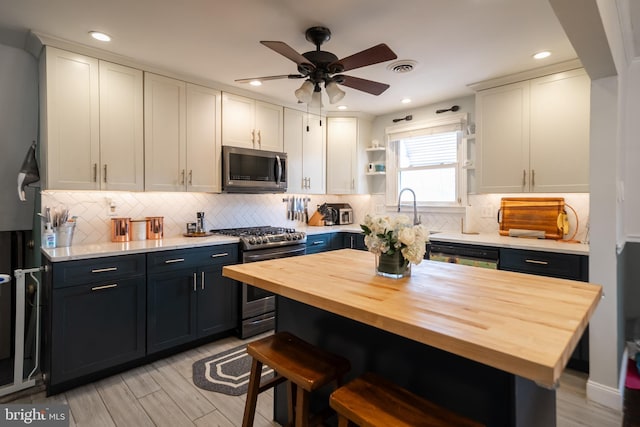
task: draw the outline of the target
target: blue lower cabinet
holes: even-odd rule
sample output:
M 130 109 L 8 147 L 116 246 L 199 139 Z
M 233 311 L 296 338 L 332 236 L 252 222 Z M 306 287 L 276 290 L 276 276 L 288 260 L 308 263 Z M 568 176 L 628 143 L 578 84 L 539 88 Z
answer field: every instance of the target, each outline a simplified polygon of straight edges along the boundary
M 127 255 L 96 260 L 71 261 L 48 264 L 49 271 L 46 275 L 43 290 L 43 372 L 49 392 L 62 384 L 141 358 L 145 356 L 146 302 L 145 260 L 143 255 Z M 68 281 L 63 280 L 71 277 L 75 279 Z
M 343 247 L 348 248 L 362 250 L 368 250 L 364 242 L 364 233 L 343 233 Z
M 240 288 L 237 282 L 222 276 L 222 266 L 238 263 L 238 244 L 159 252 L 147 255 L 148 268 L 147 273 L 147 354 L 151 354 L 185 344 L 200 338 L 235 329 L 238 324 L 238 296 Z

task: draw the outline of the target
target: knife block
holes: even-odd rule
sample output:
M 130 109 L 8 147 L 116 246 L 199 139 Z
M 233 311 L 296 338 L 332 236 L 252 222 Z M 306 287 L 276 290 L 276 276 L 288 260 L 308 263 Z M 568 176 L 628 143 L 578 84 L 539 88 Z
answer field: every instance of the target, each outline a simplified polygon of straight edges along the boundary
M 316 211 L 311 217 L 308 222 L 309 227 L 310 226 L 324 226 L 324 219 L 323 215 Z

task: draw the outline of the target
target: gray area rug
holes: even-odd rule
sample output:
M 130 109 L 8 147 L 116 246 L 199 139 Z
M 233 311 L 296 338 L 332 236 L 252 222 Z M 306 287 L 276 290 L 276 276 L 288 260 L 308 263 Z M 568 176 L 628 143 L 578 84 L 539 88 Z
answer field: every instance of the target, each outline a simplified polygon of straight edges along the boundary
M 246 353 L 246 345 L 242 345 L 198 361 L 193 364 L 193 381 L 195 385 L 203 389 L 207 390 L 235 396 L 241 395 L 246 393 L 248 388 L 252 358 Z M 262 373 L 262 380 L 268 379 L 274 377 L 274 372 L 269 366 L 263 366 Z

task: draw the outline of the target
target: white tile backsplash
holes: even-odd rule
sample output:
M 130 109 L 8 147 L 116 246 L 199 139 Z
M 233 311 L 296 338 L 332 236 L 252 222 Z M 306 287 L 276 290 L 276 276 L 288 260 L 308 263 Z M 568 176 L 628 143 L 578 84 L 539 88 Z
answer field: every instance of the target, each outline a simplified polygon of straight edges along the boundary
M 42 206 L 56 207 L 64 205 L 70 209 L 70 214 L 78 217 L 73 243 L 77 245 L 110 241 L 111 218 L 108 214 L 109 200 L 115 204 L 117 217 L 129 217 L 133 219 L 142 219 L 147 216 L 164 216 L 164 237 L 178 236 L 185 232 L 185 223 L 196 221 L 196 212 L 205 211 L 205 229 L 267 225 L 293 227 L 301 225 L 298 221 L 287 220 L 284 198 L 304 195 L 282 194 L 224 194 L 173 192 L 115 192 L 93 191 L 44 191 L 42 195 Z M 498 232 L 496 216 L 502 197 L 523 197 L 532 195 L 483 194 L 469 196 L 469 204 L 465 214 L 440 213 L 421 209 L 422 222 L 429 230 L 459 232 L 461 219 L 465 219 L 465 231 Z M 360 224 L 367 213 L 377 213 L 381 210 L 394 215 L 395 210 L 385 206 L 384 195 L 309 195 L 309 216 L 313 214 L 317 205 L 327 202 L 334 203 L 348 203 L 354 208 L 354 222 Z M 563 194 L 566 203 L 577 211 L 579 228 L 576 239 L 581 240 L 585 239 L 585 227 L 588 221 L 589 194 Z M 571 230 L 575 229 L 575 214 L 568 208 Z M 535 194 L 535 197 L 551 196 L 556 198 L 560 195 Z M 481 217 L 490 211 L 492 215 L 489 219 Z M 403 209 L 403 213 L 411 215 L 411 211 Z

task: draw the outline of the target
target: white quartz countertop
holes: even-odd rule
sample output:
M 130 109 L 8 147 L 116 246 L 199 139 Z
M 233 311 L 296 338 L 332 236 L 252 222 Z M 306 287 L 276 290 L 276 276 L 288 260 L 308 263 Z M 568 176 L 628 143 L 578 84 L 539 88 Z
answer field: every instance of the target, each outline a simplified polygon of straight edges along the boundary
M 202 237 L 187 237 L 177 236 L 155 240 L 148 240 L 124 242 L 106 242 L 87 244 L 73 245 L 69 247 L 63 247 L 52 249 L 40 249 L 50 262 L 58 262 L 121 255 L 179 249 L 238 243 L 240 239 L 236 237 L 217 235 Z M 342 232 L 361 232 L 359 225 L 344 225 L 342 226 L 325 226 L 321 227 L 305 226 L 296 227 L 297 231 L 305 232 L 309 235 Z
M 430 236 L 430 241 L 479 245 L 506 248 L 530 250 L 581 255 L 589 255 L 589 245 L 581 243 L 572 243 L 547 239 L 539 239 L 516 237 L 502 236 L 497 233 L 466 234 L 450 232 L 439 232 Z
M 217 245 L 238 243 L 239 239 L 235 237 L 216 235 L 203 237 L 177 237 L 165 238 L 158 240 L 147 240 L 124 242 L 109 242 L 80 245 L 73 245 L 69 247 L 63 247 L 52 249 L 42 249 L 42 253 L 52 262 L 57 262 L 93 258 L 160 251 L 188 248 L 203 247 Z

